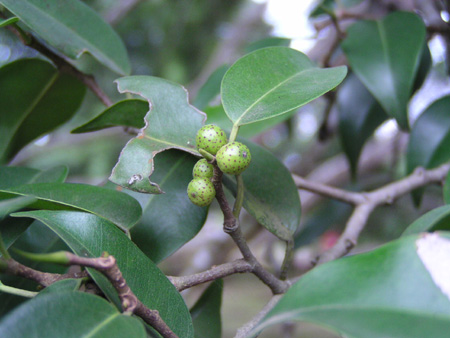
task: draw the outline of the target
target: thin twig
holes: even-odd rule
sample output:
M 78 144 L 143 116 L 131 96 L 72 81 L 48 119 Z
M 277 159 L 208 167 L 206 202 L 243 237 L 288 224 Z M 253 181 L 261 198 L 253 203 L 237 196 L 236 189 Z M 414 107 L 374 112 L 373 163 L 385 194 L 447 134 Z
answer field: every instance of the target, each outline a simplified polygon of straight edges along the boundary
M 210 269 L 202 272 L 187 276 L 183 276 L 177 277 L 169 276 L 168 278 L 176 288 L 180 292 L 191 287 L 211 281 L 229 276 L 237 273 L 241 273 L 252 272 L 252 267 L 246 260 L 240 259 L 230 262 L 216 266 L 214 266 Z
M 422 168 L 418 168 L 410 175 L 396 182 L 391 183 L 373 191 L 359 194 L 362 198 L 361 202 L 356 203 L 356 207 L 348 221 L 344 230 L 336 244 L 333 247 L 322 254 L 315 263 L 320 264 L 339 258 L 348 253 L 356 244 L 360 233 L 364 228 L 371 213 L 380 205 L 391 204 L 398 198 L 416 189 L 432 183 L 439 183 L 443 181 L 447 175 L 450 169 L 450 164 L 447 163 L 434 169 L 426 170 Z M 333 197 L 342 197 L 342 194 L 336 194 L 333 189 L 329 191 L 322 189 L 320 193 Z
M 296 185 L 299 189 L 305 190 L 336 199 L 353 205 L 357 205 L 366 202 L 366 197 L 362 194 L 348 191 L 317 182 L 310 181 L 298 175 L 292 174 L 292 176 Z
M 238 220 L 234 217 L 233 212 L 226 198 L 222 184 L 222 178 L 223 174 L 218 167 L 214 164 L 214 173 L 213 182 L 216 192 L 216 198 L 224 216 L 224 230 L 233 240 L 238 247 L 245 260 L 248 262 L 251 267 L 251 272 L 256 275 L 259 279 L 271 289 L 274 294 L 278 294 L 285 293 L 289 287 L 289 283 L 285 281 L 282 281 L 266 270 L 262 266 L 252 253 L 241 231 Z
M 51 50 L 49 48 L 42 44 L 29 33 L 25 33 L 26 37 L 24 39 L 24 33 L 15 25 L 5 26 L 20 39 L 24 45 L 26 45 L 34 49 L 51 60 L 60 71 L 70 74 L 79 80 L 93 92 L 105 106 L 111 106 L 112 102 L 108 96 L 103 91 L 98 85 L 95 79 L 92 75 L 85 74 L 74 67 L 65 59 Z

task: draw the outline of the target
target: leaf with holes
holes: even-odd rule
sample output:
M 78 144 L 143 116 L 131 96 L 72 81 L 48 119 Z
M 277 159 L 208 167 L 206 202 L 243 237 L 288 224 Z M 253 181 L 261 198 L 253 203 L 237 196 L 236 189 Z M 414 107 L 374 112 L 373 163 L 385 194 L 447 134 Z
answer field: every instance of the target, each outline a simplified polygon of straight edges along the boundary
M 113 169 L 110 180 L 119 185 L 135 191 L 147 193 L 163 193 L 158 184 L 151 181 L 150 176 L 154 169 L 154 156 L 158 153 L 168 149 L 179 149 L 198 156 L 195 139 L 197 132 L 202 126 L 206 116 L 188 103 L 187 91 L 182 86 L 163 79 L 147 76 L 132 76 L 118 79 L 117 83 L 119 92 L 137 94 L 148 100 L 151 108 L 145 118 L 145 126 L 136 138 L 131 139 L 122 151 L 118 162 Z
M 224 110 L 235 128 L 244 125 L 272 118 L 289 112 L 309 102 L 331 90 L 341 83 L 347 72 L 346 66 L 324 69 L 317 67 L 301 52 L 285 47 L 269 47 L 260 49 L 241 58 L 227 71 L 222 82 L 221 93 Z

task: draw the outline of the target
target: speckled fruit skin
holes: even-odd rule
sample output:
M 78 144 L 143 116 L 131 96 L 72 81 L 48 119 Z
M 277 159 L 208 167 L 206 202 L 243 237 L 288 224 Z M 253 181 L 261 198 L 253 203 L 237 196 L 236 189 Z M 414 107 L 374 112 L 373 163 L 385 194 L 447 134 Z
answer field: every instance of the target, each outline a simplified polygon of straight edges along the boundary
M 201 178 L 212 178 L 213 176 L 213 169 L 214 171 L 212 164 L 208 163 L 206 159 L 200 159 L 195 165 L 193 169 L 193 177 L 196 178 L 196 177 Z
M 226 134 L 220 127 L 213 125 L 206 125 L 199 129 L 196 138 L 196 142 L 197 148 L 206 150 L 208 152 L 215 156 L 219 149 L 227 143 L 227 138 Z
M 239 142 L 232 142 L 222 147 L 218 152 L 216 156 L 217 163 L 222 172 L 229 174 L 236 175 L 240 174 L 248 167 L 251 161 L 251 156 L 249 148 L 245 145 Z
M 188 196 L 192 203 L 196 205 L 201 207 L 208 206 L 213 200 L 216 194 L 216 192 L 212 183 L 209 178 L 194 178 L 189 184 L 187 190 Z

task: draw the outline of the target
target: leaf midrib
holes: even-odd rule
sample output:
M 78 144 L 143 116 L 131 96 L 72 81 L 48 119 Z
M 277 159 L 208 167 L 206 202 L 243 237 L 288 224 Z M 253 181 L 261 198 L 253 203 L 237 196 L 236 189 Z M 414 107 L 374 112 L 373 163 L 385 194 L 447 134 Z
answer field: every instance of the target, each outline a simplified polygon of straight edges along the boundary
M 260 97 L 244 111 L 241 115 L 234 123 L 234 125 L 239 126 L 239 123 L 246 114 L 255 106 L 271 93 L 292 79 L 300 75 L 305 71 L 310 69 L 311 68 L 306 68 L 282 81 L 274 87 L 265 93 Z

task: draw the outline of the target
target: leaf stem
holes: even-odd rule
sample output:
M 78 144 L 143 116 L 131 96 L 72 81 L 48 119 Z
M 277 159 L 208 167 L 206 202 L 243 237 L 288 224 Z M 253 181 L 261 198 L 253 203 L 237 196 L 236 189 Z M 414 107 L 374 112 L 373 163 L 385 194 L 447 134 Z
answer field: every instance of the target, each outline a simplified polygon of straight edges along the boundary
M 0 292 L 3 292 L 8 293 L 14 295 L 20 296 L 28 298 L 32 298 L 36 296 L 39 293 L 26 290 L 16 288 L 5 285 L 0 281 Z
M 229 139 L 229 143 L 231 143 L 235 141 L 239 130 L 239 126 L 237 125 L 233 125 L 230 135 Z
M 236 219 L 239 219 L 240 212 L 243 205 L 244 189 L 244 185 L 243 180 L 241 175 L 236 175 L 237 185 L 237 189 L 236 198 L 233 209 L 233 214 Z
M 10 259 L 11 257 L 4 244 L 2 237 L 0 232 L 0 253 L 3 257 L 5 259 Z
M 294 241 L 292 237 L 290 239 L 286 241 L 286 245 L 285 258 L 284 258 L 280 272 L 280 280 L 286 280 L 288 272 L 292 262 L 294 250 Z

